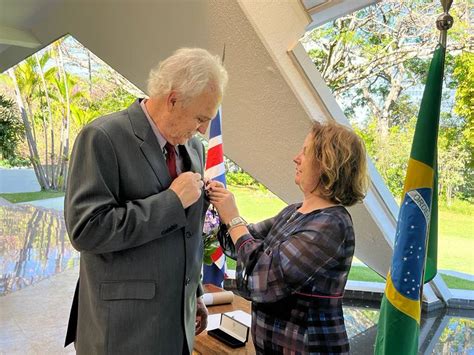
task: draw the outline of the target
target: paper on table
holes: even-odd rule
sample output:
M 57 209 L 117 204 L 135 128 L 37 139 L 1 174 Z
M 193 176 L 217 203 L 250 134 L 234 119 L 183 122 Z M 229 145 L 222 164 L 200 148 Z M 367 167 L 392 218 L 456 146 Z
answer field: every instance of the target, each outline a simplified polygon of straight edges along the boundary
M 236 320 L 244 324 L 249 327 L 251 326 L 251 315 L 243 311 L 239 310 L 235 311 L 227 312 L 225 314 L 232 316 Z M 208 325 L 206 329 L 208 331 L 210 330 L 219 328 L 220 325 L 221 315 L 220 313 L 216 314 L 213 314 L 208 316 Z
M 234 319 L 244 324 L 248 327 L 252 326 L 251 325 L 251 315 L 241 310 L 235 310 L 237 311 L 228 312 L 224 313 L 230 316 L 233 316 Z
M 206 329 L 207 331 L 219 328 L 221 316 L 220 312 L 219 314 L 213 314 L 208 316 L 208 324 Z

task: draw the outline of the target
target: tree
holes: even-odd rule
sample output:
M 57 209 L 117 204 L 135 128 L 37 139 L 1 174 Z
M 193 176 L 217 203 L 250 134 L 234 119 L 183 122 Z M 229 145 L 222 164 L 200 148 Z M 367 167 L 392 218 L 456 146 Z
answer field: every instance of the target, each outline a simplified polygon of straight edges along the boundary
M 40 54 L 36 54 L 26 60 L 15 67 L 8 70 L 9 82 L 15 93 L 15 100 L 19 109 L 24 127 L 29 150 L 30 160 L 42 189 L 63 190 L 67 175 L 67 167 L 70 145 L 70 130 L 72 108 L 77 109 L 75 105 L 81 105 L 84 97 L 84 91 L 81 86 L 79 78 L 65 71 L 60 39 Z M 36 131 L 44 133 L 39 136 Z M 56 65 L 51 67 L 53 61 Z M 46 66 L 50 68 L 45 71 Z
M 47 178 L 41 162 L 38 150 L 34 133 L 34 124 L 30 123 L 30 118 L 25 107 L 25 102 L 28 103 L 28 100 L 24 101 L 20 89 L 15 71 L 12 67 L 7 71 L 11 81 L 15 94 L 15 98 L 20 112 L 20 116 L 23 122 L 25 130 L 26 138 L 28 144 L 30 161 L 34 169 L 35 174 L 40 185 L 41 189 L 48 189 Z M 30 88 L 30 85 L 27 85 L 27 88 Z
M 302 41 L 310 56 L 352 123 L 360 129 L 372 145 L 372 156 L 379 171 L 384 177 L 393 194 L 397 195 L 399 191 L 398 184 L 394 184 L 393 179 L 404 179 L 400 157 L 407 152 L 401 149 L 392 149 L 390 145 L 409 143 L 411 138 L 407 134 L 410 130 L 403 127 L 411 124 L 417 115 L 422 91 L 432 54 L 438 43 L 439 32 L 435 25 L 436 18 L 442 11 L 440 3 L 424 0 L 387 0 L 336 20 L 307 34 Z M 469 16 L 473 6 L 466 0 L 459 0 L 454 3 L 451 9 L 451 14 L 454 18 L 454 26 L 448 33 L 446 76 L 446 87 L 458 88 L 453 80 L 457 75 L 462 80 L 473 70 L 468 59 L 459 60 L 461 51 L 470 52 L 474 49 L 474 43 Z M 466 86 L 456 89 L 466 94 L 456 94 L 457 103 L 464 96 L 462 107 L 469 107 L 472 116 L 472 102 L 467 106 L 466 101 L 472 100 L 472 82 L 464 81 Z M 459 117 L 451 115 L 452 119 L 457 120 L 456 129 L 464 129 Z M 391 139 L 398 139 L 402 141 L 389 143 Z M 461 144 L 458 139 L 452 144 Z M 463 70 L 459 69 L 463 63 Z M 441 131 L 446 127 L 441 126 Z
M 24 134 L 24 128 L 18 115 L 18 112 L 14 109 L 14 105 L 13 101 L 6 98 L 0 94 L 0 155 L 3 160 L 12 161 L 17 158 L 17 147 Z
M 456 114 L 463 118 L 463 135 L 469 154 L 469 164 L 471 171 L 474 167 L 474 53 L 472 52 L 465 51 L 455 59 L 456 63 L 453 73 L 454 80 L 453 84 L 457 86 L 456 95 L 456 101 L 454 111 Z
M 0 75 L 12 92 L 7 94 L 13 97 L 19 112 L 27 143 L 29 159 L 42 189 L 64 190 L 67 177 L 67 170 L 71 144 L 80 129 L 95 118 L 105 114 L 123 109 L 131 104 L 142 93 L 71 37 L 66 36 L 32 56 L 8 71 L 8 75 Z
M 304 40 L 310 56 L 335 95 L 342 103 L 345 98 L 350 106 L 368 107 L 370 115 L 377 118 L 377 130 L 385 138 L 392 123 L 391 114 L 401 94 L 409 88 L 422 82 L 430 58 L 438 42 L 439 31 L 435 28 L 435 21 L 440 11 L 440 7 L 434 6 L 432 1 L 407 0 L 403 1 L 389 0 L 336 20 L 332 23 L 311 32 Z M 456 26 L 462 28 L 469 21 L 468 16 L 469 3 L 465 0 L 461 0 L 452 8 Z M 457 36 L 449 41 L 448 53 L 453 53 L 461 49 L 473 47 L 472 37 L 465 28 L 462 36 Z

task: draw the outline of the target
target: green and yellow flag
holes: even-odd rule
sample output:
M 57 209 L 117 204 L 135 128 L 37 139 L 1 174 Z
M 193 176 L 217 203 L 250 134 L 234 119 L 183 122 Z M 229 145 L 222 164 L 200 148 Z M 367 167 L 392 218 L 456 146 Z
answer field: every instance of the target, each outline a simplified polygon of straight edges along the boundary
M 435 52 L 431 63 L 419 113 L 408 166 L 401 206 L 399 212 L 392 264 L 387 278 L 385 292 L 381 306 L 375 350 L 375 354 L 386 354 L 403 355 L 417 354 L 421 311 L 422 285 L 433 278 L 436 274 L 437 218 L 437 181 L 436 177 L 437 163 L 437 143 L 445 53 L 445 47 L 439 45 Z

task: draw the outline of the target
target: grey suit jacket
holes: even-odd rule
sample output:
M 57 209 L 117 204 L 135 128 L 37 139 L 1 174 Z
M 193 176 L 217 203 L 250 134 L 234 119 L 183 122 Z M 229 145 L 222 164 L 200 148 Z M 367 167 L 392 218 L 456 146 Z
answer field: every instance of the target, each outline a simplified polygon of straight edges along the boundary
M 79 280 L 71 311 L 66 344 L 76 341 L 77 354 L 179 354 L 186 341 L 190 351 L 193 347 L 196 309 L 196 296 L 201 294 L 200 281 L 203 248 L 201 235 L 204 215 L 208 205 L 203 196 L 185 211 L 176 194 L 168 188 L 171 183 L 165 160 L 156 138 L 137 100 L 126 110 L 99 118 L 84 128 L 77 137 L 72 153 L 65 202 L 65 217 L 67 229 L 73 246 L 81 252 Z M 203 174 L 204 153 L 202 143 L 194 137 L 186 145 L 181 146 L 187 169 Z

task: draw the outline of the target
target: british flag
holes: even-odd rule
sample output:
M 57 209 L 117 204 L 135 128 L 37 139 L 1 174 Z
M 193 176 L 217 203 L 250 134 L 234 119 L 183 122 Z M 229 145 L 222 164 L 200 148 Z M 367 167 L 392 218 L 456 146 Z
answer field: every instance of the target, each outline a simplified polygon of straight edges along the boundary
M 210 128 L 209 141 L 205 172 L 205 177 L 209 179 L 219 181 L 226 185 L 225 170 L 222 139 L 221 108 L 219 108 L 216 117 L 212 120 Z M 226 272 L 226 259 L 221 247 L 218 247 L 211 257 L 213 265 L 203 265 L 203 283 L 210 283 L 220 287 L 222 287 Z

